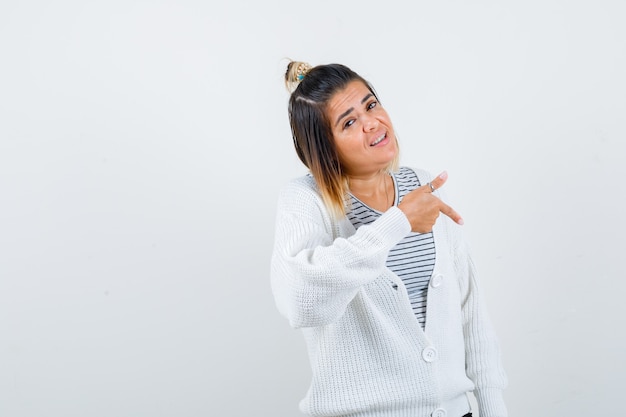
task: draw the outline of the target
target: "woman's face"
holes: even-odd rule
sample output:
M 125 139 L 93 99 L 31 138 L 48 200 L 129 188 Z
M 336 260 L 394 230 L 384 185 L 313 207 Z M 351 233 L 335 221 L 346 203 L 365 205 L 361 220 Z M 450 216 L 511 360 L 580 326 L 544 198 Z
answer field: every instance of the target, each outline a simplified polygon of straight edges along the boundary
M 366 85 L 360 81 L 351 81 L 345 89 L 338 92 L 331 98 L 327 110 L 327 114 L 335 143 L 343 169 L 349 176 L 369 175 L 387 167 L 395 157 L 398 151 L 396 137 L 389 116 Z

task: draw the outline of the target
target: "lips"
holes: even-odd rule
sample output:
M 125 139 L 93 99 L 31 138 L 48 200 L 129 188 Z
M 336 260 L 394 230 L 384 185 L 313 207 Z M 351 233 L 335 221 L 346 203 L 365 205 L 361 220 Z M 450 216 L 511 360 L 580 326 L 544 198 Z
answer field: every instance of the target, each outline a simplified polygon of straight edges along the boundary
M 383 134 L 376 138 L 376 140 L 369 145 L 371 146 L 375 146 L 377 145 L 381 142 L 386 138 L 386 133 Z

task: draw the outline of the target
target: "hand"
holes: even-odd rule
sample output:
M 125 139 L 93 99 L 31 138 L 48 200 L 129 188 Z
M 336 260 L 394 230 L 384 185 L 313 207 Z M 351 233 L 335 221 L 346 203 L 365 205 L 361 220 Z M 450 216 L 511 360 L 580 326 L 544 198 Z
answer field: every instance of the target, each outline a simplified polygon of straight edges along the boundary
M 457 212 L 438 198 L 432 194 L 433 189 L 438 189 L 447 181 L 447 174 L 445 171 L 428 184 L 426 184 L 416 189 L 405 195 L 398 208 L 403 211 L 410 223 L 413 232 L 422 233 L 427 233 L 431 231 L 440 213 L 445 214 L 458 224 L 463 225 L 463 220 Z

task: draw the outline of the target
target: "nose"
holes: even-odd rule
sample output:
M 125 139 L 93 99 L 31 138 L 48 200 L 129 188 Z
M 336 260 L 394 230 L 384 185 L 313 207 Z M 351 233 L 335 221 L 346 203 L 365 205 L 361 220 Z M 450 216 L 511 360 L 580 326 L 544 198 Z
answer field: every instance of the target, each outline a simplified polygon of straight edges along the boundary
M 368 132 L 371 131 L 375 130 L 378 126 L 379 123 L 376 117 L 369 115 L 366 114 L 364 117 L 363 126 L 364 131 Z

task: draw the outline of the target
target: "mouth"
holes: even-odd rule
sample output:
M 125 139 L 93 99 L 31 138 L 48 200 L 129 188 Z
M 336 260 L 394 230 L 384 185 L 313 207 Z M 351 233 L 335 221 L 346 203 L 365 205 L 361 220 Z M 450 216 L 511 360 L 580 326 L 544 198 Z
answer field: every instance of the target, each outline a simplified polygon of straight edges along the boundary
M 370 144 L 370 146 L 375 146 L 381 142 L 386 138 L 386 133 L 383 133 L 382 135 L 378 137 L 375 141 Z

